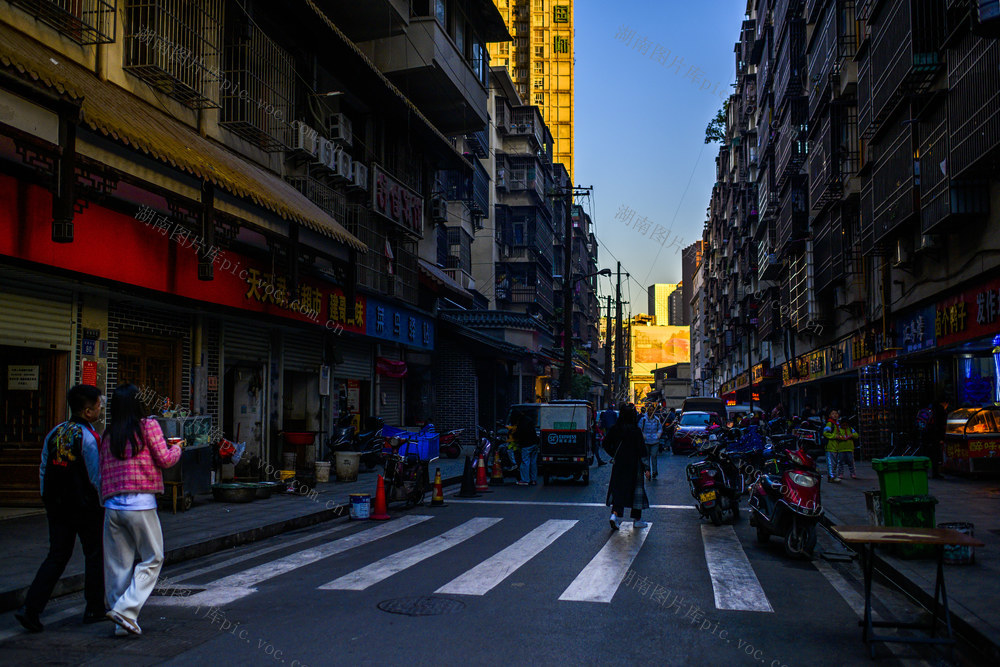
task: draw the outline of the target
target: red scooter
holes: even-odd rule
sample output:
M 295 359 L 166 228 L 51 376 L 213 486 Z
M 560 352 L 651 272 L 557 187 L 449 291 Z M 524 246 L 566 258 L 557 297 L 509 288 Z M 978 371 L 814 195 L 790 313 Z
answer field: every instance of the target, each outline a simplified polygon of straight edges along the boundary
M 461 443 L 458 438 L 465 429 L 459 428 L 440 434 L 439 440 L 440 444 L 440 453 L 449 458 L 458 458 L 461 454 Z
M 817 472 L 815 461 L 801 449 L 781 449 L 776 451 L 765 449 L 765 461 L 764 470 L 755 483 L 749 501 L 750 525 L 756 527 L 758 543 L 767 543 L 772 534 L 783 538 L 786 553 L 791 556 L 812 557 L 816 543 L 816 525 L 823 513 L 820 494 L 822 476 Z

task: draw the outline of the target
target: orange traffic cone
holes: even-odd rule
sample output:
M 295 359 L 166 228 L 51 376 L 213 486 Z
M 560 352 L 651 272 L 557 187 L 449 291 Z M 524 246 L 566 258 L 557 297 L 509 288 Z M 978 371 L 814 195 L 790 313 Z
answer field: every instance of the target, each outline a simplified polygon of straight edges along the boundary
M 490 481 L 490 485 L 495 485 L 502 486 L 504 483 L 504 477 L 499 454 L 494 454 L 494 462 Z
M 384 485 L 384 480 L 382 475 L 378 475 L 377 482 L 377 487 L 375 501 L 370 519 L 375 520 L 385 520 L 390 519 L 387 509 L 386 495 Z
M 490 492 L 487 476 L 485 462 L 485 461 L 481 453 L 477 462 L 476 479 L 476 483 L 475 488 L 477 492 Z
M 446 506 L 443 495 L 443 485 L 440 471 L 440 467 L 436 471 L 434 482 L 432 499 L 430 505 L 432 507 L 441 507 Z

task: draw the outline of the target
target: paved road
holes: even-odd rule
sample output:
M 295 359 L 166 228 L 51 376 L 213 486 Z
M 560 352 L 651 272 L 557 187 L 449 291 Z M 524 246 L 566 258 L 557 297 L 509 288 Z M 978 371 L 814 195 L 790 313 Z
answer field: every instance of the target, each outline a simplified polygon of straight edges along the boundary
M 151 599 L 140 619 L 144 637 L 113 639 L 110 625 L 81 626 L 74 616 L 83 611 L 78 597 L 56 600 L 46 612 L 48 628 L 42 636 L 19 633 L 8 614 L 0 625 L 0 653 L 7 664 L 203 664 L 321 665 L 332 664 L 537 664 L 824 665 L 869 664 L 857 624 L 861 594 L 857 564 L 788 560 L 777 541 L 760 547 L 745 520 L 735 526 L 708 526 L 693 509 L 683 476 L 684 457 L 661 456 L 660 478 L 647 484 L 653 508 L 645 514 L 652 526 L 636 531 L 627 520 L 620 532 L 610 531 L 604 500 L 609 467 L 594 469 L 590 486 L 554 482 L 551 486 L 505 487 L 471 501 L 447 497 L 448 507 L 395 512 L 393 521 L 327 524 L 187 563 L 164 572 L 165 590 Z M 878 647 L 882 665 L 948 664 L 934 648 Z M 913 610 L 882 588 L 879 614 L 890 619 Z M 841 550 L 824 534 L 820 547 Z

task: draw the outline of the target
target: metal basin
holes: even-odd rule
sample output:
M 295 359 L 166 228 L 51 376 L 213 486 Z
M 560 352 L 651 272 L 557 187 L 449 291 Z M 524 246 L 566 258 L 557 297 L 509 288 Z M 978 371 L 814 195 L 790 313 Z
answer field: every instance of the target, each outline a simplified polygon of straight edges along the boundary
M 257 491 L 255 485 L 251 485 L 239 483 L 224 483 L 212 485 L 212 492 L 214 500 L 221 502 L 240 503 L 252 502 L 256 497 Z

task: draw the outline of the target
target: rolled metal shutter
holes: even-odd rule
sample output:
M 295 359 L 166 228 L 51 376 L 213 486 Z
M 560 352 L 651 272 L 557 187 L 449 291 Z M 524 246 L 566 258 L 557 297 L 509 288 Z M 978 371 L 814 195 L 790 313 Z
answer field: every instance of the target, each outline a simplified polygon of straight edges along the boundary
M 323 332 L 288 331 L 284 334 L 283 339 L 284 350 L 283 365 L 285 371 L 304 371 L 317 373 L 322 364 L 323 350 Z
M 266 330 L 261 330 L 258 326 L 248 323 L 226 322 L 224 329 L 224 359 L 227 364 L 243 361 L 250 362 L 267 363 L 269 359 L 270 343 L 270 336 Z
M 338 378 L 344 378 L 366 380 L 371 380 L 373 376 L 373 361 L 371 344 L 361 340 L 354 340 L 339 336 L 334 344 L 342 360 L 333 368 L 333 375 Z
M 382 376 L 380 380 L 382 393 L 385 397 L 385 404 L 381 406 L 380 413 L 386 424 L 393 425 L 402 425 L 402 379 L 392 378 Z M 399 348 L 393 349 L 386 345 L 382 345 L 383 357 L 394 360 L 400 360 L 401 356 Z
M 55 286 L 51 281 L 43 281 L 36 274 L 0 267 L 0 345 L 54 349 L 71 351 L 75 324 L 72 289 Z

